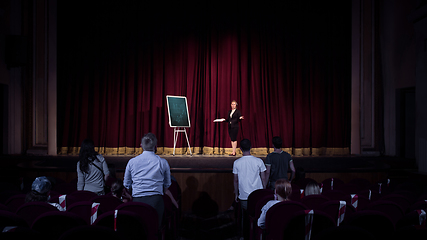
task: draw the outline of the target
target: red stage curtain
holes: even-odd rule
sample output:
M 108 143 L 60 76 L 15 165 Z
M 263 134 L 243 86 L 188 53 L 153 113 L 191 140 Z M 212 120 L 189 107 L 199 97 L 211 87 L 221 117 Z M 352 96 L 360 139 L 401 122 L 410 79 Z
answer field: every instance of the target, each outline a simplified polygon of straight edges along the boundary
M 277 135 L 283 137 L 283 148 L 348 148 L 350 144 L 350 88 L 351 84 L 350 67 L 350 4 L 340 4 L 341 11 L 322 5 L 320 10 L 296 4 L 280 5 L 279 7 L 290 7 L 281 16 L 278 10 L 269 14 L 260 12 L 258 17 L 238 12 L 234 15 L 229 12 L 241 7 L 236 5 L 228 12 L 215 13 L 205 9 L 193 16 L 187 9 L 187 17 L 167 12 L 158 16 L 145 8 L 143 17 L 139 14 L 144 5 L 123 5 L 115 12 L 118 16 L 112 20 L 106 7 L 115 7 L 110 5 L 88 7 L 81 16 L 89 16 L 76 22 L 63 21 L 64 30 L 58 36 L 60 46 L 58 50 L 59 67 L 58 84 L 58 147 L 78 147 L 84 138 L 93 138 L 97 146 L 109 148 L 138 147 L 143 133 L 152 132 L 158 136 L 158 147 L 173 147 L 173 129 L 169 127 L 166 100 L 166 95 L 187 96 L 191 125 L 188 131 L 191 147 L 230 147 L 226 123 L 212 123 L 215 118 L 226 117 L 232 100 L 237 100 L 238 106 L 245 118 L 241 123 L 238 139 L 248 138 L 258 148 L 272 147 L 271 138 Z M 187 146 L 181 135 L 179 146 Z M 254 6 L 249 9 L 254 13 L 258 10 Z M 60 12 L 68 6 L 59 5 Z

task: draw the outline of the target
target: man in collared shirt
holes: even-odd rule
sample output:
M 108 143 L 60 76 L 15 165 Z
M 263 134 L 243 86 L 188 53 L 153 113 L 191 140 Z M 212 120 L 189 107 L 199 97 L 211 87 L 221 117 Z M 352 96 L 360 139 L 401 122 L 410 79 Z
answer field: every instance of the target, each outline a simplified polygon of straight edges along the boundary
M 155 154 L 155 148 L 157 144 L 157 139 L 155 135 L 151 133 L 147 133 L 141 140 L 141 146 L 143 150 L 143 153 L 134 158 L 130 159 L 126 167 L 124 178 L 124 186 L 132 191 L 133 202 L 143 202 L 155 208 L 159 217 L 159 227 L 160 227 L 164 210 L 164 204 L 162 196 L 171 184 L 170 168 L 168 162 L 164 159 Z

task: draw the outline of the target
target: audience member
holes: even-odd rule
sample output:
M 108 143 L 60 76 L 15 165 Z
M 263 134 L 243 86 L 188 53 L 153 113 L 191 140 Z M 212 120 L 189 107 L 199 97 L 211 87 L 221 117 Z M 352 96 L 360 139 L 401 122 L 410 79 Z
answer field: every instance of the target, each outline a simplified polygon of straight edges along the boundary
M 304 193 L 305 196 L 313 195 L 317 195 L 321 194 L 320 192 L 320 188 L 318 183 L 314 181 L 309 181 L 311 182 L 308 182 L 305 188 Z
M 27 193 L 25 200 L 25 202 L 44 202 L 48 203 L 56 208 L 61 211 L 65 211 L 65 209 L 61 207 L 58 203 L 51 203 L 49 202 L 50 198 L 51 183 L 46 176 L 41 176 L 41 177 L 37 177 L 33 182 L 31 187 L 31 191 Z
M 108 178 L 109 174 L 109 170 L 106 162 L 103 156 L 95 151 L 94 146 L 94 142 L 89 139 L 85 139 L 82 143 L 80 150 L 79 157 L 79 161 L 77 164 L 78 181 L 77 186 L 77 190 L 84 190 L 93 192 L 99 195 L 104 195 L 105 193 L 104 186 L 105 188 L 105 182 Z
M 267 155 L 265 163 L 267 169 L 266 172 L 266 178 L 270 189 L 274 190 L 275 186 L 274 185 L 277 179 L 284 179 L 288 180 L 288 169 L 292 170 L 291 171 L 291 177 L 289 180 L 290 182 L 294 178 L 295 172 L 295 168 L 290 154 L 286 152 L 281 150 L 282 144 L 282 139 L 276 135 L 272 140 L 274 148 L 273 152 Z
M 289 201 L 288 197 L 291 195 L 292 191 L 292 187 L 288 180 L 284 179 L 280 179 L 275 182 L 275 200 L 271 200 L 264 205 L 261 210 L 262 211 L 260 216 L 258 220 L 258 226 L 262 228 L 265 228 L 265 220 L 267 211 L 274 205 L 277 203 L 284 201 Z
M 130 193 L 128 191 L 123 185 L 123 181 L 121 179 L 117 179 L 111 186 L 111 193 L 114 197 L 119 198 L 122 202 L 127 203 L 125 202 L 130 202 L 132 201 L 132 197 Z
M 164 159 L 155 154 L 155 149 L 157 145 L 157 137 L 152 133 L 148 133 L 141 139 L 141 146 L 143 150 L 143 153 L 129 160 L 125 170 L 124 181 L 124 186 L 132 191 L 133 202 L 143 202 L 155 208 L 158 214 L 159 226 L 160 227 L 164 211 L 164 203 L 162 195 L 166 192 L 171 184 L 170 168 L 168 162 Z M 169 197 L 173 198 L 171 193 Z
M 259 158 L 252 156 L 250 152 L 251 146 L 251 142 L 247 139 L 243 139 L 240 143 L 240 147 L 244 156 L 234 161 L 233 167 L 234 181 L 234 186 L 235 200 L 240 202 L 242 209 L 247 209 L 247 199 L 250 193 L 258 189 L 262 189 L 266 187 L 266 181 L 264 172 L 267 171 L 263 161 Z

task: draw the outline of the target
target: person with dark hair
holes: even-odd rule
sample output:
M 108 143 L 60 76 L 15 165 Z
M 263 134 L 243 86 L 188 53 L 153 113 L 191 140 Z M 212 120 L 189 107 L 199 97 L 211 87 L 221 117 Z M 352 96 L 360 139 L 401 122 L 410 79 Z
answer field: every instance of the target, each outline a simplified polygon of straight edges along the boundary
M 277 179 L 284 179 L 288 180 L 288 169 L 291 168 L 291 175 L 290 182 L 294 178 L 295 172 L 295 168 L 290 154 L 286 152 L 281 150 L 282 144 L 282 139 L 276 135 L 272 140 L 274 148 L 273 152 L 267 155 L 265 163 L 267 169 L 266 174 L 268 185 L 270 189 L 274 190 L 275 186 L 274 185 Z
M 104 187 L 109 175 L 109 171 L 107 163 L 102 155 L 95 151 L 94 146 L 94 142 L 89 139 L 85 139 L 82 143 L 79 154 L 79 160 L 77 164 L 77 171 L 78 175 L 77 190 L 84 190 L 93 192 L 99 195 L 105 195 Z
M 123 185 L 123 181 L 121 179 L 117 179 L 111 186 L 111 194 L 115 197 L 121 200 L 122 202 L 127 203 L 125 202 L 130 202 L 132 201 L 132 197 L 130 193 L 128 191 Z
M 314 181 L 309 181 L 306 186 L 304 191 L 304 195 L 306 196 L 313 195 L 317 195 L 321 194 L 319 185 L 316 181 L 312 180 Z
M 233 166 L 234 182 L 234 186 L 235 200 L 240 201 L 242 209 L 247 209 L 247 199 L 250 193 L 251 193 L 255 190 L 265 188 L 266 182 L 264 171 L 267 171 L 263 161 L 259 158 L 252 156 L 250 152 L 251 146 L 251 142 L 247 139 L 243 139 L 240 143 L 240 147 L 243 153 L 242 157 L 234 161 Z
M 172 195 L 168 189 L 171 185 L 170 167 L 167 161 L 154 153 L 157 145 L 157 137 L 152 133 L 146 133 L 141 140 L 141 146 L 143 150 L 143 153 L 129 160 L 125 169 L 124 182 L 124 186 L 132 191 L 133 202 L 143 202 L 155 208 L 158 214 L 159 226 L 161 226 L 164 209 L 164 203 L 162 195 L 167 194 L 170 198 Z
M 33 182 L 31 187 L 31 191 L 27 193 L 26 197 L 25 198 L 25 202 L 45 202 L 55 207 L 59 210 L 61 211 L 65 211 L 65 209 L 61 207 L 58 203 L 51 203 L 49 202 L 50 196 L 50 192 L 52 185 L 48 178 L 44 176 L 40 176 L 42 177 L 37 177 Z
M 237 138 L 239 127 L 239 122 L 244 119 L 244 116 L 242 116 L 240 110 L 236 109 L 238 104 L 236 100 L 231 101 L 231 109 L 228 114 L 227 118 L 217 119 L 221 122 L 225 122 L 224 121 L 228 122 L 228 130 L 231 141 L 232 148 L 232 152 L 229 156 L 236 156 L 237 142 Z
M 262 211 L 257 223 L 259 227 L 264 228 L 265 228 L 265 220 L 267 212 L 271 207 L 277 203 L 284 201 L 289 201 L 288 197 L 291 195 L 292 191 L 292 186 L 288 180 L 286 179 L 278 179 L 275 183 L 276 188 L 275 189 L 275 200 L 271 200 L 266 203 L 262 208 L 261 211 Z

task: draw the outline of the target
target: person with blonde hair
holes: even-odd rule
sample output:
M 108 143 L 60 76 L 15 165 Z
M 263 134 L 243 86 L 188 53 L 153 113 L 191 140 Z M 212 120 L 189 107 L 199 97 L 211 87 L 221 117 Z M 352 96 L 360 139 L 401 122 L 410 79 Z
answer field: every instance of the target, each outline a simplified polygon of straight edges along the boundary
M 320 188 L 318 183 L 314 181 L 309 181 L 311 182 L 308 182 L 305 188 L 304 193 L 305 196 L 313 195 L 317 195 L 321 194 L 320 192 Z
M 284 179 L 278 179 L 275 183 L 275 200 L 271 200 L 264 205 L 261 210 L 262 211 L 260 216 L 258 220 L 258 226 L 262 228 L 265 228 L 265 220 L 267 212 L 272 206 L 280 202 L 290 200 L 287 198 L 291 195 L 292 191 L 292 187 L 291 184 L 288 180 Z
M 243 117 L 241 113 L 237 108 L 238 104 L 236 100 L 232 100 L 231 105 L 231 109 L 228 114 L 227 118 L 217 119 L 221 122 L 228 122 L 228 132 L 230 137 L 232 149 L 232 154 L 231 152 L 230 156 L 236 156 L 237 142 L 237 138 L 239 127 L 239 122 L 244 119 L 244 115 Z

